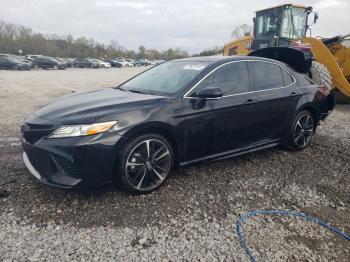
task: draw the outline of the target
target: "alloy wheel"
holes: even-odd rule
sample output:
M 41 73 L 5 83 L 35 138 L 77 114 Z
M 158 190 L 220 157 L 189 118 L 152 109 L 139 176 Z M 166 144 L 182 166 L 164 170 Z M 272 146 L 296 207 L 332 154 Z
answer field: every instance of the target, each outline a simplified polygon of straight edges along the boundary
M 155 139 L 146 139 L 135 146 L 131 151 L 129 155 L 125 164 L 125 171 L 126 177 L 129 183 L 135 190 L 140 191 L 146 191 L 154 189 L 160 185 L 167 177 L 169 173 L 171 168 L 172 158 L 171 152 L 165 143 L 159 140 Z
M 303 148 L 307 146 L 311 141 L 314 131 L 314 122 L 313 118 L 309 113 L 305 113 L 305 114 L 300 115 L 296 123 L 294 131 L 294 142 L 299 148 Z

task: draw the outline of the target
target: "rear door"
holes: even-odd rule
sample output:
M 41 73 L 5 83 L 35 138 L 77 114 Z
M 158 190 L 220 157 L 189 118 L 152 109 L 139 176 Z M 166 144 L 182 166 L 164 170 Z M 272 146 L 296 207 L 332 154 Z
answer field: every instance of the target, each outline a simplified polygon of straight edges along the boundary
M 284 136 L 290 122 L 294 115 L 297 102 L 301 94 L 299 92 L 295 84 L 295 80 L 286 70 L 276 63 L 265 61 L 248 61 L 251 81 L 255 96 L 254 98 L 257 102 L 255 106 L 255 115 L 257 123 L 256 128 L 256 133 L 257 137 L 260 142 L 275 140 L 282 138 Z
M 3 68 L 6 69 L 10 69 L 14 68 L 15 62 L 10 59 L 6 57 L 5 56 L 3 63 Z
M 6 67 L 5 58 L 4 57 L 0 57 L 0 69 L 5 69 Z

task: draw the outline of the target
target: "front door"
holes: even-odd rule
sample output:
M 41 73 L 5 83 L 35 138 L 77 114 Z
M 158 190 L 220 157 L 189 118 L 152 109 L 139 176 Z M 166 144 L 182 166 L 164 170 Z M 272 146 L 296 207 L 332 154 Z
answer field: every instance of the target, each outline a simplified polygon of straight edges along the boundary
M 254 142 L 254 138 L 252 135 L 254 132 L 254 104 L 253 95 L 250 91 L 249 77 L 246 61 L 234 61 L 220 66 L 217 68 L 196 86 L 192 93 L 183 99 L 183 107 L 184 119 L 182 127 L 184 139 L 185 159 L 187 161 L 206 157 L 210 155 L 219 154 L 236 149 Z M 223 96 L 216 99 L 201 99 L 195 96 L 199 89 L 209 86 L 219 88 L 222 92 Z

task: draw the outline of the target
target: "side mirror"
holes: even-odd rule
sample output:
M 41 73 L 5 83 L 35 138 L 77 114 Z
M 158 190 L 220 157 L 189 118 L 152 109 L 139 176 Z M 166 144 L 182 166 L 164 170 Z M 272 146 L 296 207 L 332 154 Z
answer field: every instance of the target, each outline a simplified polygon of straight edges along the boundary
M 314 25 L 318 19 L 318 13 L 315 13 L 314 16 Z
M 203 99 L 218 98 L 223 96 L 221 89 L 216 87 L 208 86 L 201 89 L 197 92 L 197 97 Z

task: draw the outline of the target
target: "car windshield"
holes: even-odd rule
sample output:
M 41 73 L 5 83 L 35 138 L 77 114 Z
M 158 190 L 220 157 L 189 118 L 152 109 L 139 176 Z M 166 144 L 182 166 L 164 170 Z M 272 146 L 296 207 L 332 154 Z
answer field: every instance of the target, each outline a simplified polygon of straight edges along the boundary
M 120 86 L 119 85 L 119 89 L 135 92 L 160 95 L 171 96 L 175 94 L 182 89 L 192 81 L 206 66 L 209 62 L 197 61 L 172 61 L 170 62 L 164 63 L 149 70 L 148 70 L 132 79 Z
M 18 58 L 14 57 L 7 57 L 8 60 L 14 62 L 21 62 Z

